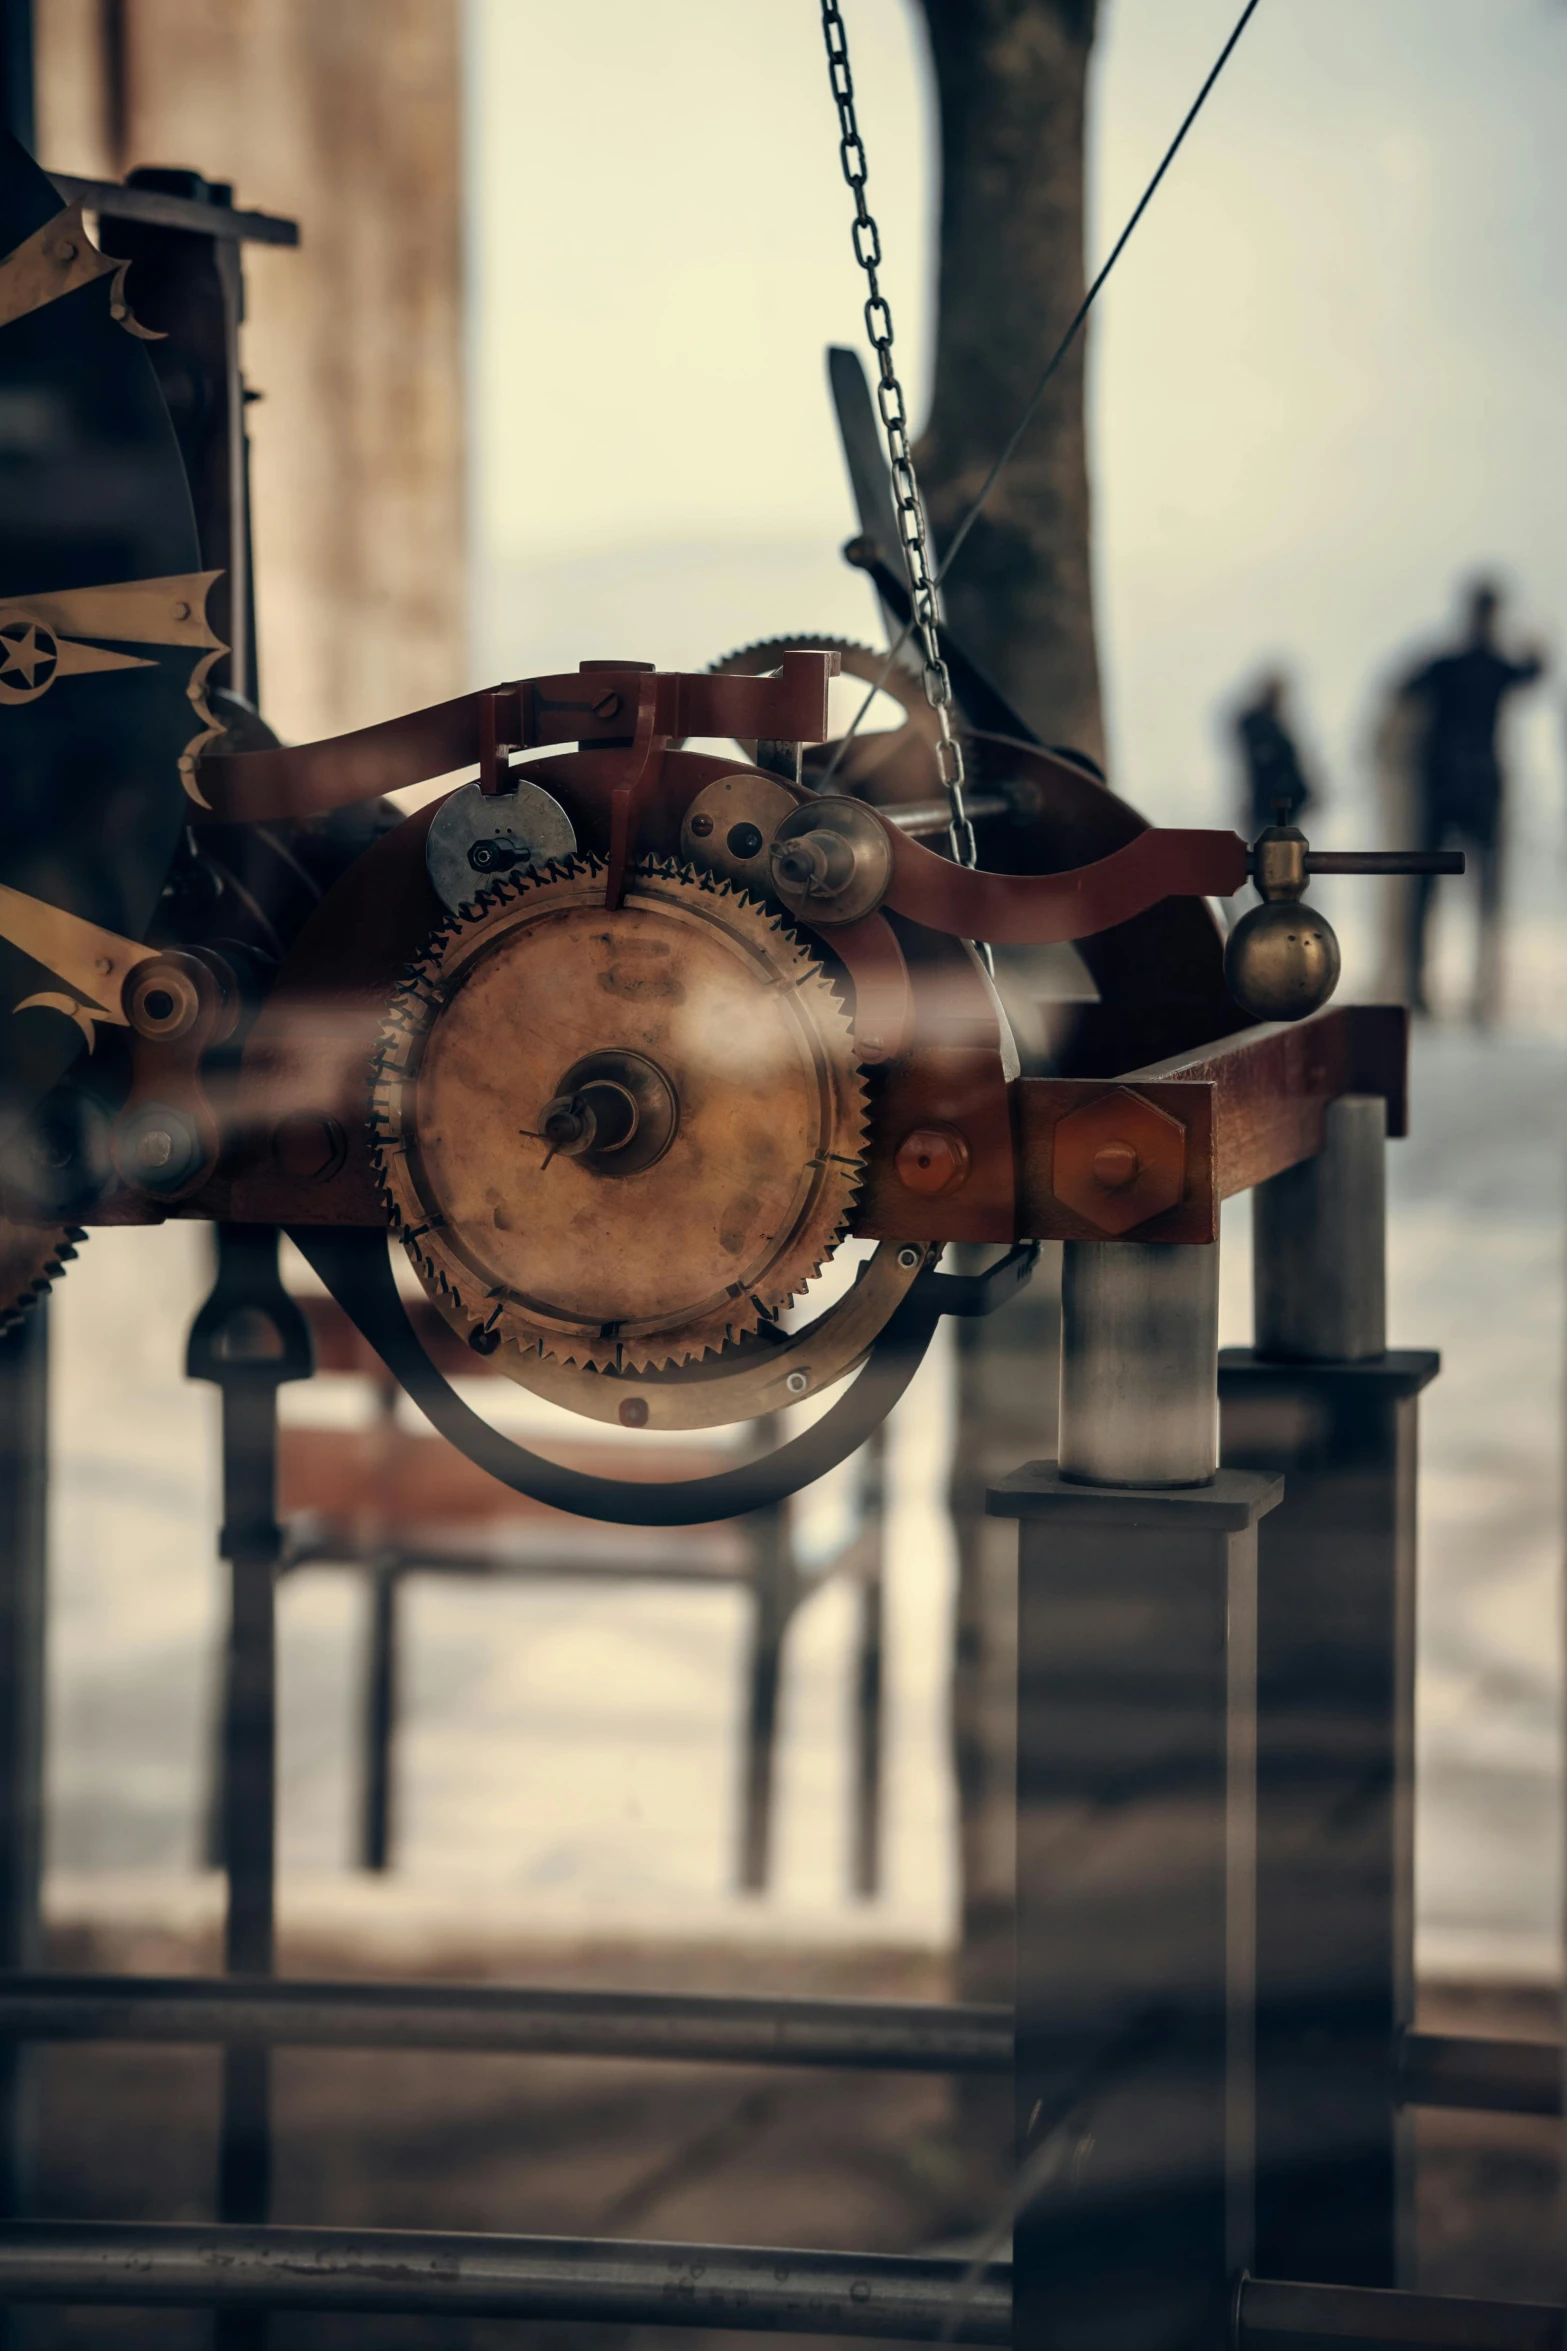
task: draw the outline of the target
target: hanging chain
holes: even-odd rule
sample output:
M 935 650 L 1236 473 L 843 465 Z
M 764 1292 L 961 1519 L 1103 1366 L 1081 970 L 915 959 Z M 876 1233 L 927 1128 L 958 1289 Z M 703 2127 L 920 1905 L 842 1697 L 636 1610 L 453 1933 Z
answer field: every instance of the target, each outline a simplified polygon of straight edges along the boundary
M 847 36 L 838 0 L 822 0 L 822 22 L 832 90 L 839 118 L 841 167 L 856 204 L 851 241 L 869 289 L 864 311 L 867 333 L 878 360 L 877 402 L 886 436 L 902 553 L 910 585 L 913 623 L 921 647 L 924 692 L 938 723 L 937 764 L 949 811 L 948 835 L 953 858 L 966 868 L 977 865 L 977 843 L 965 800 L 965 767 L 961 745 L 952 731 L 952 684 L 940 650 L 936 583 L 930 562 L 927 524 L 910 446 L 906 402 L 893 358 L 894 322 L 878 276 L 882 257 L 879 230 L 866 202 L 867 158 L 857 121 Z

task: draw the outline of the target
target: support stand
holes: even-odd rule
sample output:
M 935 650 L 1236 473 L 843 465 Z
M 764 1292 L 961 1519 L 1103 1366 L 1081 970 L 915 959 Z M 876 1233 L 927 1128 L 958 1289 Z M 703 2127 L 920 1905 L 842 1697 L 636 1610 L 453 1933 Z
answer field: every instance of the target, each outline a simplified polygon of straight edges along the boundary
M 990 1492 L 989 1509 L 1020 1520 L 1016 2097 L 1020 2168 L 1014 2254 L 1015 2340 L 1063 2351 L 1160 2351 L 1223 2338 L 1234 2275 L 1250 2262 L 1253 1725 L 1256 1522 L 1280 1497 L 1277 1479 L 1215 1469 L 1216 1250 L 1068 1243 L 1063 1271 L 1062 1464 L 1033 1463 Z
M 42 1301 L 17 1327 L 0 1338 L 0 1970 L 26 1970 L 41 1967 L 40 1894 L 46 1607 L 48 1459 L 48 1308 Z M 34 2052 L 21 2042 L 0 2042 L 0 2222 L 23 2220 L 30 2214 L 33 2147 L 31 2080 Z M 0 2310 L 0 2347 L 20 2339 L 17 2313 Z
M 1412 1829 L 1417 1397 L 1439 1368 L 1432 1352 L 1384 1352 L 1384 1108 L 1380 1099 L 1347 1096 L 1330 1108 L 1325 1151 L 1259 1188 L 1255 1196 L 1256 1348 L 1225 1351 L 1220 1370 L 1223 1460 L 1234 1470 L 1284 1472 L 1287 1498 L 1262 1533 L 1259 1558 L 1258 1887 L 1258 2192 L 1256 2270 L 1266 2276 L 1375 2288 L 1408 2281 L 1408 2161 L 1394 2075 L 1395 2051 L 1413 2020 Z
M 273 1972 L 276 1784 L 275 1577 L 284 1539 L 276 1517 L 277 1391 L 282 1383 L 311 1376 L 310 1334 L 299 1307 L 282 1287 L 273 1227 L 218 1226 L 218 1277 L 191 1330 L 187 1376 L 217 1383 L 222 1397 L 223 1522 L 219 1549 L 231 1568 L 231 1614 L 225 1668 L 221 1794 L 222 1856 L 229 1883 L 224 1955 L 227 1972 L 269 1976 Z M 271 2174 L 269 2053 L 264 2046 L 240 2044 L 225 2048 L 217 2207 L 222 2221 L 257 2224 L 269 2217 Z M 263 2313 L 219 2313 L 213 2337 L 220 2351 L 258 2351 L 266 2333 Z

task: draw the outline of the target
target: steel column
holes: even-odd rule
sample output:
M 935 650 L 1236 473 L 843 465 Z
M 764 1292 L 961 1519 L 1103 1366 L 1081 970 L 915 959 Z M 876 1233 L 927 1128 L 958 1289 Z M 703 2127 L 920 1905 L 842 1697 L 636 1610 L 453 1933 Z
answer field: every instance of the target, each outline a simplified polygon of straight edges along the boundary
M 1251 1911 L 1256 1523 L 1278 1501 L 1278 1480 L 1215 1469 L 1217 1249 L 1069 1243 L 1064 1253 L 1060 1464 L 1034 1463 L 990 1491 L 989 1510 L 1020 1519 L 1017 1837 L 1016 2108 L 1020 2167 L 1014 2233 L 1017 2340 L 1065 2350 L 1161 2351 L 1222 2336 L 1233 2278 L 1250 2260 Z
M 281 1383 L 310 1376 L 313 1358 L 308 1326 L 278 1275 L 278 1234 L 270 1227 L 219 1225 L 215 1286 L 193 1323 L 187 1358 L 187 1375 L 218 1384 L 222 1401 L 222 1524 L 219 1549 L 230 1565 L 230 1619 L 225 1661 L 221 1778 L 222 1859 L 229 1883 L 223 1961 L 228 1972 L 269 1975 L 274 1961 L 276 1677 L 275 1580 L 284 1537 L 276 1518 L 277 1392 Z M 265 2221 L 270 2203 L 271 2149 L 269 2054 L 265 2045 L 239 2044 L 224 2048 L 222 2120 L 218 2167 L 218 2210 L 224 2222 Z M 222 2351 L 254 2351 L 265 2340 L 263 2315 L 219 2316 L 215 2339 Z
M 1220 1372 L 1223 1460 L 1235 1470 L 1283 1472 L 1286 1500 L 1261 1533 L 1259 1554 L 1257 2268 L 1273 2276 L 1387 2289 L 1405 2272 L 1406 2124 L 1399 2114 L 1396 2051 L 1413 2018 L 1412 1853 L 1416 1399 L 1439 1366 L 1432 1353 L 1384 1353 L 1384 1113 L 1379 1099 L 1348 1097 L 1330 1107 L 1324 1152 L 1257 1189 L 1254 1227 L 1257 1348 L 1224 1352 Z
M 41 1301 L 17 1327 L 0 1338 L 0 1970 L 36 1968 L 42 1958 L 40 1920 L 48 1486 L 48 1306 Z M 30 2053 L 15 2040 L 0 2041 L 0 2219 L 15 2219 L 30 2209 L 32 2154 Z M 6 2320 L 0 2311 L 0 2343 L 7 2337 Z

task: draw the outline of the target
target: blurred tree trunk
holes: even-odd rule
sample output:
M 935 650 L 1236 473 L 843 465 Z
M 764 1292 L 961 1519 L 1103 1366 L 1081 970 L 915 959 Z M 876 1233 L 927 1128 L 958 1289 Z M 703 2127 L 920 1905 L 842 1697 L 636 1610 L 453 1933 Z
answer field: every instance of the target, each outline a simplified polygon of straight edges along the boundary
M 942 173 L 935 387 L 931 415 L 916 456 L 938 546 L 945 542 L 1004 444 L 1084 291 L 1084 164 L 1086 84 L 1097 0 L 924 0 L 939 101 Z M 1102 759 L 1103 733 L 1092 607 L 1084 404 L 1084 338 L 1079 338 L 959 557 L 943 600 L 954 631 L 1047 741 L 1073 744 Z
M 924 0 L 939 97 L 942 177 L 935 387 L 930 421 L 916 456 L 938 546 L 948 539 L 1013 428 L 1084 291 L 1084 114 L 1096 0 Z M 985 1518 L 985 1487 L 1001 1474 L 1055 1450 L 1059 1250 L 1048 1251 L 1026 1297 L 994 1320 L 958 1326 L 958 1441 L 950 1496 L 959 1560 L 952 1733 L 960 1815 L 963 1928 L 959 1991 L 967 1999 L 1011 2003 L 1014 1994 L 1016 1526 Z M 943 602 L 954 631 L 1045 738 L 1103 756 L 1103 731 L 1092 605 L 1082 340 L 1078 341 L 959 556 Z M 969 2081 L 958 2089 L 963 2171 L 970 2225 L 984 2226 L 1011 2189 L 1010 2083 Z

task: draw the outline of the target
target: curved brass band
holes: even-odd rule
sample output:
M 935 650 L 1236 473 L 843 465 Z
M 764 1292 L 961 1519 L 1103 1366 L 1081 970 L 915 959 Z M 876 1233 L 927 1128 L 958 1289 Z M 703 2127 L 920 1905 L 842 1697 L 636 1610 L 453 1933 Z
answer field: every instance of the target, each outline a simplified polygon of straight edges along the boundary
M 959 867 L 890 826 L 893 870 L 884 906 L 930 929 L 996 944 L 1049 944 L 1088 937 L 1126 922 L 1168 897 L 1225 897 L 1241 889 L 1247 878 L 1248 847 L 1235 833 L 1214 830 L 1150 828 L 1113 853 L 1087 865 L 1052 874 L 1016 875 Z
M 902 1245 L 884 1240 L 879 1245 L 849 1290 L 806 1328 L 724 1368 L 722 1356 L 703 1366 L 638 1374 L 610 1374 L 567 1364 L 507 1341 L 493 1360 L 520 1386 L 585 1418 L 617 1425 L 627 1399 L 637 1399 L 645 1414 L 635 1424 L 660 1431 L 716 1427 L 759 1418 L 821 1395 L 859 1365 L 935 1252 L 926 1244 Z M 450 1325 L 466 1339 L 469 1327 L 437 1297 L 434 1302 Z

